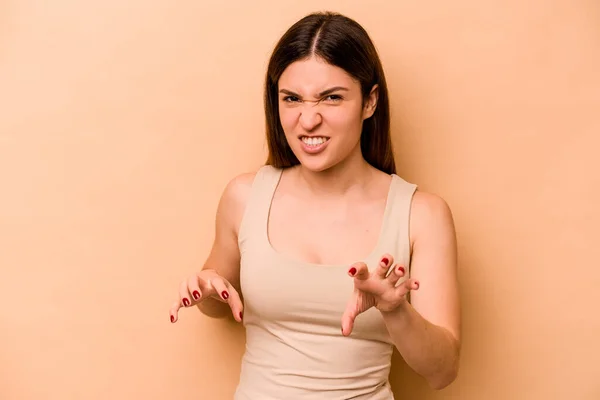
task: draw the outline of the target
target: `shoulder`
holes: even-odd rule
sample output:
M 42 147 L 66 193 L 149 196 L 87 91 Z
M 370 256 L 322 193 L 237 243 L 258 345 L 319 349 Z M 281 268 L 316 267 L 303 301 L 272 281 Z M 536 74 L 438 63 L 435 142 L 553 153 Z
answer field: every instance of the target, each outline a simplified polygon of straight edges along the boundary
M 256 180 L 262 181 L 271 179 L 279 174 L 282 170 L 269 165 L 264 165 L 253 172 L 248 172 L 240 174 L 230 179 L 226 185 L 222 195 L 223 198 L 240 205 L 246 204 Z
M 420 190 L 416 190 L 413 197 L 411 211 L 414 214 L 423 218 L 446 218 L 451 216 L 451 210 L 445 199 L 436 194 Z
M 227 183 L 222 193 L 219 206 L 220 210 L 226 212 L 232 216 L 240 218 L 243 213 L 251 193 L 253 183 L 256 176 L 257 172 L 246 172 L 233 177 Z
M 218 208 L 218 212 L 222 219 L 225 220 L 235 231 L 239 227 L 242 220 L 254 186 L 257 179 L 264 178 L 266 175 L 276 173 L 277 169 L 268 165 L 266 165 L 253 172 L 242 173 L 235 176 L 228 181 L 221 195 Z
M 413 197 L 410 210 L 411 242 L 414 242 L 420 239 L 433 236 L 454 236 L 454 225 L 452 212 L 446 200 L 437 194 L 416 190 Z
M 250 193 L 254 180 L 256 176 L 257 172 L 246 172 L 233 177 L 233 178 L 228 181 L 223 191 L 223 197 L 235 202 L 244 202 L 248 197 Z

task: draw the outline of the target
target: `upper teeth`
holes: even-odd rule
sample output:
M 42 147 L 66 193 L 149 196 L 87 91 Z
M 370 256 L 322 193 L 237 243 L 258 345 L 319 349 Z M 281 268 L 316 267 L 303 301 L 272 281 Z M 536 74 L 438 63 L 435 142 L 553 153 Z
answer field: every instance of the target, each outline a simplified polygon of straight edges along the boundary
M 325 142 L 327 139 L 323 137 L 303 137 L 302 140 L 305 144 L 310 145 L 319 145 Z

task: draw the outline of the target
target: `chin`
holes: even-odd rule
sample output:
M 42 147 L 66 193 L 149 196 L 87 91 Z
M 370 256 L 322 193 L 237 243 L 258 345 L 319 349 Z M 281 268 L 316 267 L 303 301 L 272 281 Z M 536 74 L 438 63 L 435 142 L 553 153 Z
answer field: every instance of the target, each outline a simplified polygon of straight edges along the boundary
M 304 155 L 303 157 L 299 157 L 298 159 L 302 167 L 309 171 L 314 172 L 322 172 L 334 167 L 336 163 L 326 158 L 321 156 L 317 157 L 312 157 Z

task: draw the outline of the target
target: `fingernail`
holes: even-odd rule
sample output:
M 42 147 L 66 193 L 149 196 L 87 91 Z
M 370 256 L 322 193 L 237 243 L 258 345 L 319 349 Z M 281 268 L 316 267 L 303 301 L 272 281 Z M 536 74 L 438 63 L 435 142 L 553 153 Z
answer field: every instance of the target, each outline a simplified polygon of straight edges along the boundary
M 385 257 L 380 261 L 386 266 L 387 266 L 389 262 L 388 258 L 385 258 Z
M 194 299 L 198 300 L 200 297 L 200 293 L 198 291 L 194 291 L 193 294 Z
M 190 305 L 190 301 L 186 298 L 184 298 L 183 301 L 184 306 L 188 306 Z
M 243 318 L 243 312 L 240 312 L 239 315 L 240 320 L 244 319 Z
M 223 299 L 227 300 L 229 296 L 229 295 L 227 291 L 223 291 L 221 294 L 221 295 L 223 298 Z
M 355 267 L 352 267 L 351 269 L 350 267 L 349 274 L 353 276 L 355 275 L 357 271 Z
M 173 315 L 171 315 L 170 318 L 171 323 L 173 323 L 175 319 Z
M 398 269 L 400 272 L 404 274 L 405 272 L 405 268 L 401 266 L 399 266 Z

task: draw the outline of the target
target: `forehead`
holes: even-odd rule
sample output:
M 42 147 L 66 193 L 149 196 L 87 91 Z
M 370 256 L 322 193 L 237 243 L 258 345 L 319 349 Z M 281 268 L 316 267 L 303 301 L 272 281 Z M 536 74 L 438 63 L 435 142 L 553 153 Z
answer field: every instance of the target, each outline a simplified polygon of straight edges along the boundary
M 281 90 L 283 88 L 295 91 L 312 93 L 321 91 L 333 86 L 344 86 L 351 90 L 355 90 L 360 88 L 359 82 L 352 78 L 346 71 L 339 67 L 332 65 L 317 57 L 312 57 L 307 59 L 296 61 L 288 66 L 281 75 L 278 85 Z

